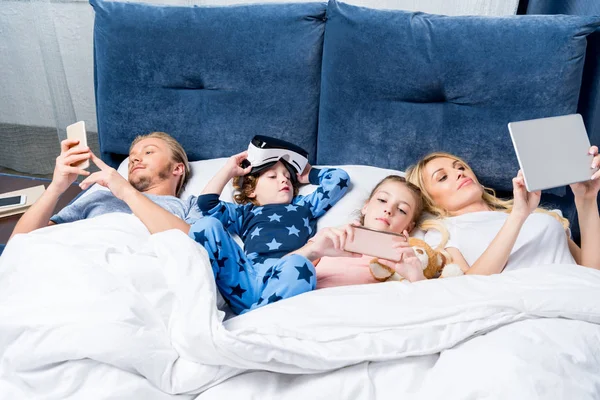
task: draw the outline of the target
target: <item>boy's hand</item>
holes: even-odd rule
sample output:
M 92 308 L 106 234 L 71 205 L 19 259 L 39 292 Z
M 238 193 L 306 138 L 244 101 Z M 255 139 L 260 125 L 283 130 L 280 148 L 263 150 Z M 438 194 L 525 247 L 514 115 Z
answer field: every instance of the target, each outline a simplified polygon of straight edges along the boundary
M 297 174 L 297 179 L 300 184 L 308 184 L 309 182 L 309 174 L 312 167 L 308 162 L 302 174 Z
M 91 173 L 79 167 L 71 166 L 74 164 L 91 158 L 91 153 L 88 147 L 75 147 L 80 142 L 75 139 L 66 139 L 61 142 L 61 154 L 56 158 L 56 162 L 52 181 L 48 189 L 50 190 L 54 190 L 60 195 L 75 181 L 78 175 L 82 175 L 87 176 Z
M 252 166 L 248 166 L 247 168 L 242 168 L 241 165 L 242 161 L 246 160 L 248 156 L 248 151 L 243 152 L 239 153 L 230 157 L 223 168 L 227 173 L 230 179 L 231 178 L 247 175 L 252 170 Z

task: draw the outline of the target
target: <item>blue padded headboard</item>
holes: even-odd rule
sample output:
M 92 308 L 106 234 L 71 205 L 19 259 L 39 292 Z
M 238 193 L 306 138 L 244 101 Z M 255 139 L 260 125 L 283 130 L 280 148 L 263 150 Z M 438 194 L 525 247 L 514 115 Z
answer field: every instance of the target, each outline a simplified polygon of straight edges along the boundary
M 508 133 L 507 122 L 570 113 L 577 111 L 588 35 L 600 25 L 600 18 L 571 16 L 450 17 L 400 11 L 374 10 L 330 1 L 328 5 L 318 3 L 255 5 L 219 7 L 181 7 L 89 0 L 96 11 L 94 46 L 96 95 L 99 136 L 102 156 L 114 166 L 127 154 L 129 144 L 136 135 L 158 130 L 169 132 L 181 142 L 192 160 L 227 156 L 243 149 L 255 133 L 281 137 L 305 147 L 320 164 L 365 164 L 402 170 L 429 151 L 445 150 L 467 158 L 485 185 L 502 190 L 511 190 L 511 180 L 518 168 Z M 553 191 L 564 196 L 564 188 Z
M 592 143 L 600 143 L 600 28 L 588 37 L 588 45 L 580 98 L 578 110 L 583 116 Z M 600 16 L 600 1 L 586 0 L 563 0 L 559 1 L 537 0 L 528 0 L 527 10 L 527 14 L 560 14 L 583 15 L 593 15 Z
M 512 190 L 512 179 L 519 168 L 507 127 L 508 122 L 573 113 L 577 110 L 586 50 L 586 36 L 600 25 L 600 18 L 567 16 L 451 17 L 401 11 L 375 10 L 330 1 L 325 34 L 318 144 L 318 163 L 343 164 L 351 153 L 354 162 L 403 169 L 431 151 L 447 151 L 463 157 L 472 165 L 484 184 L 496 189 Z M 563 195 L 565 188 L 553 192 Z M 345 152 L 338 151 L 343 141 Z
M 114 166 L 128 154 L 129 145 L 135 136 L 153 131 L 167 131 L 182 143 L 191 160 L 228 156 L 245 148 L 253 135 L 262 134 L 277 136 L 295 142 L 309 151 L 314 162 L 316 146 L 322 50 L 326 5 L 317 3 L 276 5 L 255 5 L 220 7 L 181 7 L 89 0 L 96 13 L 94 33 L 95 82 L 98 129 L 102 158 Z

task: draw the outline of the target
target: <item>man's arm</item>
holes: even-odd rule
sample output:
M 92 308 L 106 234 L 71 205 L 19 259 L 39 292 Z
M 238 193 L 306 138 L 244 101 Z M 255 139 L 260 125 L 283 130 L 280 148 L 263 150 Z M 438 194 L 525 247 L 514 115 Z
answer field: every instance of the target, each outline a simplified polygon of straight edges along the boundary
M 130 189 L 127 189 L 121 200 L 125 201 L 132 211 L 144 224 L 151 233 L 156 233 L 172 229 L 179 229 L 187 235 L 190 229 L 190 225 L 178 217 L 169 212 L 158 205 L 145 196 L 130 185 Z
M 97 183 L 108 188 L 115 196 L 126 203 L 134 214 L 141 220 L 151 233 L 155 233 L 177 228 L 187 234 L 191 226 L 181 219 L 156 204 L 137 190 L 113 168 L 109 166 L 92 153 L 91 158 L 92 162 L 98 166 L 100 171 L 94 173 L 80 183 L 80 188 L 85 189 L 95 183 Z
M 61 153 L 57 158 L 52 181 L 44 193 L 27 211 L 19 220 L 12 233 L 11 238 L 16 234 L 25 233 L 53 224 L 50 220 L 59 198 L 76 179 L 78 175 L 89 175 L 89 171 L 76 167 L 70 165 L 90 158 L 91 154 L 88 147 L 78 148 L 80 147 L 73 148 L 80 142 L 77 140 L 67 139 L 61 142 Z

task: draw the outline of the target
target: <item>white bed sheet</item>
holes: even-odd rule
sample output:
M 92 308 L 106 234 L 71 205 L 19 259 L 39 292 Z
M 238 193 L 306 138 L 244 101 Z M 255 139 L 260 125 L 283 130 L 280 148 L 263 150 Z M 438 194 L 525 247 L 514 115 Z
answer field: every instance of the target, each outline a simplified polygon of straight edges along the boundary
M 211 400 L 235 398 L 254 400 L 358 399 L 362 400 L 491 399 L 523 399 L 556 400 L 569 398 L 591 400 L 600 398 L 600 377 L 597 372 L 600 366 L 600 326 L 582 321 L 548 318 L 541 318 L 515 322 L 474 338 L 438 354 L 413 357 L 384 362 L 365 362 L 328 373 L 309 375 L 289 375 L 263 371 L 248 372 L 233 378 L 200 394 L 196 400 Z
M 124 214 L 108 214 L 101 217 L 43 229 L 13 238 L 0 259 L 0 393 L 10 393 L 9 398 L 157 398 L 207 396 L 222 389 L 251 394 L 252 388 L 235 385 L 236 380 L 252 379 L 254 372 L 226 381 L 248 370 L 264 370 L 298 376 L 261 373 L 274 385 L 258 385 L 257 390 L 280 387 L 295 397 L 288 387 L 337 387 L 336 392 L 364 398 L 382 398 L 404 392 L 423 394 L 465 377 L 465 368 L 477 377 L 482 367 L 505 379 L 519 377 L 515 391 L 520 392 L 536 385 L 509 369 L 519 370 L 517 361 L 493 351 L 485 358 L 486 345 L 507 342 L 507 354 L 529 347 L 526 340 L 552 341 L 561 344 L 529 354 L 529 360 L 552 359 L 558 348 L 576 366 L 557 370 L 556 375 L 583 382 L 580 399 L 597 390 L 599 382 L 585 370 L 598 370 L 598 325 L 600 321 L 600 272 L 574 266 L 542 266 L 489 277 L 465 277 L 408 284 L 391 283 L 329 289 L 307 293 L 223 322 L 224 314 L 216 309 L 215 283 L 204 249 L 181 232 L 171 231 L 151 236 L 136 217 Z M 528 336 L 529 328 L 502 335 L 520 324 L 555 323 L 566 324 L 552 330 L 537 329 L 554 336 Z M 553 369 L 537 371 L 543 388 Z M 496 358 L 504 363 L 505 368 L 491 368 Z M 483 389 L 495 387 L 479 376 Z M 589 354 L 580 363 L 573 354 Z M 371 385 L 350 384 L 360 378 Z M 402 383 L 398 376 L 414 376 Z

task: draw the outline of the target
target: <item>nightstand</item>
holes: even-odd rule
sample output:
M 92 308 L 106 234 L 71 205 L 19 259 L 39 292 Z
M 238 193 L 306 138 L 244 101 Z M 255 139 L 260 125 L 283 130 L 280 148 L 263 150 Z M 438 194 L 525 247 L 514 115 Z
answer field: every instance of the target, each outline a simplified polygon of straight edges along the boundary
M 14 175 L 4 174 L 0 173 L 0 192 L 3 193 L 40 185 L 44 185 L 47 189 L 51 181 L 47 179 L 36 178 Z M 4 244 L 6 244 L 11 234 L 19 219 L 23 215 L 22 213 L 2 218 L 0 218 L 0 248 Z M 70 186 L 60 198 L 54 211 L 54 213 L 58 212 L 79 194 L 82 192 L 76 181 L 74 184 Z

